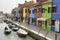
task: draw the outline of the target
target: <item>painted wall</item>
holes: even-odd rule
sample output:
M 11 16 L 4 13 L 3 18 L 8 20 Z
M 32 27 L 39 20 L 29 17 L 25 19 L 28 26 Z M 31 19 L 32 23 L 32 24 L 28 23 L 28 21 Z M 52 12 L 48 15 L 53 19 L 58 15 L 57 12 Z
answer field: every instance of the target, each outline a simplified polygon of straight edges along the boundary
M 26 11 L 25 13 L 26 9 L 27 8 L 23 8 L 23 23 L 27 22 L 26 21 L 25 18 L 26 20 Z
M 34 18 L 38 18 L 42 17 L 42 13 L 40 9 L 41 9 L 41 6 L 39 6 L 35 7 L 35 9 Z
M 30 7 L 29 11 L 30 9 L 30 16 L 28 17 L 33 18 L 34 18 L 34 14 L 33 13 L 34 7 Z
M 57 20 L 60 20 L 60 0 L 52 0 L 52 6 L 56 6 L 56 12 L 54 13 L 52 13 L 52 20 L 56 20 L 55 23 L 55 25 L 52 25 L 52 32 L 55 28 L 55 31 L 59 32 L 60 28 L 59 30 L 59 21 Z M 57 23 L 57 24 L 56 25 L 56 23 Z
M 52 13 L 52 19 L 60 19 L 60 0 L 52 0 L 53 4 L 53 6 L 56 6 L 56 12 L 54 13 Z
M 18 10 L 16 8 L 14 12 L 14 17 L 18 17 Z
M 48 13 L 48 7 L 51 7 L 53 5 L 50 3 L 45 3 L 47 4 L 43 4 L 42 7 L 43 8 L 45 9 L 44 13 L 42 13 L 42 17 L 45 18 L 46 18 L 50 19 L 51 17 L 51 13 Z M 47 30 L 51 30 L 51 26 L 47 26 Z M 46 29 L 45 25 L 43 24 L 42 23 L 42 28 L 45 29 Z
M 51 13 L 48 13 L 48 7 L 52 7 L 52 4 L 50 3 L 46 3 L 48 4 L 44 4 L 43 3 L 42 8 L 46 9 L 44 13 L 42 15 L 43 18 L 51 18 Z
M 32 22 L 32 18 L 34 18 L 34 12 L 33 14 L 34 7 L 30 7 L 29 11 L 30 9 L 30 16 L 29 14 L 30 22 L 29 21 L 30 25 L 33 25 L 34 27 L 34 22 Z
M 55 4 L 60 3 L 60 0 L 52 0 L 53 4 Z

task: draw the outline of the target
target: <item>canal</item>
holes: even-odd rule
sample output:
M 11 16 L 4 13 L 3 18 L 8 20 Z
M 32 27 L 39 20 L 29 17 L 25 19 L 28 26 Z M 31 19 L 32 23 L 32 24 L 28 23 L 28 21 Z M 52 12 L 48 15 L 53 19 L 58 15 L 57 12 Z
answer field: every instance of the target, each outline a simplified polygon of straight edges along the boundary
M 7 35 L 4 34 L 4 28 L 9 25 L 5 24 L 7 23 L 0 23 L 0 40 L 36 40 L 29 36 L 23 38 L 18 36 L 16 32 L 12 31 L 11 34 Z

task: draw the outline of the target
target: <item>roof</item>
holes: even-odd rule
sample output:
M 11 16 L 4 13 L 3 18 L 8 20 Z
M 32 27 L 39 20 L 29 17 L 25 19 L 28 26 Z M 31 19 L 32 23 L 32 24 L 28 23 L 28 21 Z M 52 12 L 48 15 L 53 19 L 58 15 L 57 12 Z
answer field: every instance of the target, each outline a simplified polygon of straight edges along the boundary
M 43 4 L 52 2 L 52 0 L 48 0 L 42 3 Z
M 24 4 L 18 4 L 19 9 L 20 8 L 27 7 L 27 8 L 34 5 L 34 1 L 29 1 L 28 3 L 26 0 Z

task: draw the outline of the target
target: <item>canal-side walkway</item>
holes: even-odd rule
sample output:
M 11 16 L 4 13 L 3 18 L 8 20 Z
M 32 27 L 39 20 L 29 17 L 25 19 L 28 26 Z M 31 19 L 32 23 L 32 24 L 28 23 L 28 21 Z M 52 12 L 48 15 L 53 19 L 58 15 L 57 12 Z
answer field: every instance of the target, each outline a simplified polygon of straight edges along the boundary
M 20 23 L 12 21 L 8 19 L 6 20 L 13 22 L 15 24 L 19 25 L 24 28 L 33 32 L 36 34 L 41 36 L 47 39 L 48 40 L 55 40 L 55 34 L 57 34 L 57 40 L 60 40 L 60 33 L 58 33 L 50 31 L 40 29 L 39 27 L 28 25 L 26 23 L 24 24 L 25 23 Z

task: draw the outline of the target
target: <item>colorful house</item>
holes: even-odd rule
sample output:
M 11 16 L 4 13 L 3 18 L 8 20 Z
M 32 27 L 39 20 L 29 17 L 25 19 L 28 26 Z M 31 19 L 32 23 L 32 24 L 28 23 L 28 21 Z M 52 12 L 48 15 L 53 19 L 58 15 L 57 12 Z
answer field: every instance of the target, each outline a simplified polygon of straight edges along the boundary
M 20 22 L 23 22 L 23 9 L 21 9 L 20 8 L 19 13 Z
M 34 6 L 30 7 L 29 11 L 30 9 L 30 15 L 29 16 L 30 20 L 29 24 L 32 25 L 34 25 L 34 20 L 33 22 L 34 16 L 34 7 L 32 7 Z
M 52 30 L 51 29 L 51 9 L 50 9 L 52 6 L 52 2 L 51 4 L 52 0 L 49 0 L 47 1 L 42 4 L 42 11 L 43 9 L 42 13 L 43 11 L 42 15 L 42 19 L 44 19 L 44 21 L 42 23 L 42 29 Z
M 34 15 L 34 21 L 35 19 L 34 23 L 35 21 L 35 26 L 41 27 L 40 26 L 40 22 L 36 23 L 37 19 L 38 18 L 42 17 L 41 9 L 41 5 L 38 4 L 40 3 L 35 3 L 34 6 L 35 9 L 33 10 L 35 10 Z
M 17 22 L 18 20 L 18 8 L 14 8 L 12 11 L 12 14 L 14 14 L 14 18 Z
M 32 5 L 33 7 L 34 1 L 30 1 L 30 2 L 25 1 L 24 6 L 25 10 L 25 14 L 23 14 L 25 17 L 25 23 L 26 23 L 30 22 L 28 21 L 29 17 L 30 14 L 28 13 L 30 12 L 29 9 Z
M 26 23 L 26 8 L 23 8 L 23 23 Z
M 23 9 L 24 5 L 22 4 L 18 4 L 19 15 L 20 19 L 20 23 L 23 22 Z
M 52 0 L 52 31 L 60 32 L 60 0 Z

